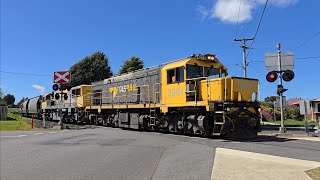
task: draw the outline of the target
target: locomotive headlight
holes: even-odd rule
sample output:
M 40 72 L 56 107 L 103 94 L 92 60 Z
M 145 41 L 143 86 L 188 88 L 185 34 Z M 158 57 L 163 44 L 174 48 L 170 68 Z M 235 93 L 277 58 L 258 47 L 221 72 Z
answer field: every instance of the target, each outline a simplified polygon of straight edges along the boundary
M 215 56 L 213 55 L 208 55 L 207 58 L 209 60 L 214 60 L 215 58 Z
M 225 109 L 228 113 L 230 110 L 230 108 L 228 107 Z

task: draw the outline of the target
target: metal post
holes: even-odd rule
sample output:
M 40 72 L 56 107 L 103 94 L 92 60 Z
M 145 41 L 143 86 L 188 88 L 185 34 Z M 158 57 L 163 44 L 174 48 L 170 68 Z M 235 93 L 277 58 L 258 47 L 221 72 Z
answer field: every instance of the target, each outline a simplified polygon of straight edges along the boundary
M 318 131 L 317 129 L 319 135 L 320 133 L 320 115 L 318 118 Z
M 244 70 L 243 75 L 246 79 L 247 76 L 247 64 L 246 57 L 246 53 L 247 45 L 246 47 L 246 42 L 244 39 L 243 52 L 243 70 Z
M 32 114 L 32 120 L 31 127 L 33 130 L 34 126 L 34 116 Z
M 274 122 L 276 122 L 276 116 L 275 109 L 276 109 L 275 105 L 276 103 L 274 101 L 273 106 L 274 104 L 273 112 L 274 118 Z
M 242 66 L 243 70 L 243 77 L 246 78 L 247 76 L 247 66 L 248 64 L 246 58 L 247 58 L 246 55 L 246 49 L 250 49 L 249 48 L 246 44 L 247 41 L 250 40 L 254 40 L 254 38 L 248 39 L 245 38 L 241 39 L 234 39 L 234 41 L 240 41 L 244 44 L 241 46 L 240 46 L 243 50 L 243 62 Z
M 305 112 L 304 115 L 304 120 L 305 130 L 307 134 L 309 134 L 309 130 L 307 122 L 307 104 L 305 100 L 304 101 Z
M 280 133 L 286 133 L 286 129 L 284 125 L 284 120 L 283 103 L 283 94 L 284 93 L 280 92 L 280 105 L 281 121 L 281 126 L 279 130 Z M 281 74 L 282 76 L 281 61 L 281 54 L 280 47 L 281 49 L 280 43 L 277 43 L 277 48 L 278 52 L 277 50 L 278 56 L 278 63 L 279 79 L 279 85 L 282 86 L 282 78 Z
M 42 114 L 43 122 L 43 128 L 45 129 L 46 128 L 45 117 L 45 113 Z

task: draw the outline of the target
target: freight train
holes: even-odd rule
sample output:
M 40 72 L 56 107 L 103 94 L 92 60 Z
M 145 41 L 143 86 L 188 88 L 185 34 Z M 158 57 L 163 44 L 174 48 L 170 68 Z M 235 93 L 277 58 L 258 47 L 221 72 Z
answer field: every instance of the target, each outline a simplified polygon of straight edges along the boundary
M 217 58 L 214 54 L 205 54 L 201 55 L 194 55 L 157 66 L 143 69 L 137 71 L 119 75 L 90 84 L 73 87 L 68 91 L 51 93 L 31 99 L 23 103 L 22 111 L 24 115 L 36 114 L 48 120 L 59 119 L 66 123 L 75 123 L 98 124 L 108 126 L 133 129 L 159 131 L 186 134 L 199 134 L 205 136 L 216 134 L 233 139 L 246 139 L 255 137 L 260 130 L 260 118 L 258 96 L 259 83 L 257 79 L 245 78 L 228 76 L 228 70 Z M 28 101 L 33 104 L 37 101 L 37 112 L 28 108 Z

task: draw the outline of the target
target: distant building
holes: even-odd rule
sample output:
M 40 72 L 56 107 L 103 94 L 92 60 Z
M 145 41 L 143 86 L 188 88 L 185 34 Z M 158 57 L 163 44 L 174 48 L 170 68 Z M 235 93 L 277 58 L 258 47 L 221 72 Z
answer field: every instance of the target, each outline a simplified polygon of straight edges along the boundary
M 320 97 L 315 99 L 314 99 L 310 101 L 311 105 L 312 118 L 313 120 L 315 119 L 319 120 L 317 121 L 320 122 Z
M 303 100 L 301 98 L 297 98 L 289 101 L 287 101 L 287 106 L 299 106 L 300 100 Z

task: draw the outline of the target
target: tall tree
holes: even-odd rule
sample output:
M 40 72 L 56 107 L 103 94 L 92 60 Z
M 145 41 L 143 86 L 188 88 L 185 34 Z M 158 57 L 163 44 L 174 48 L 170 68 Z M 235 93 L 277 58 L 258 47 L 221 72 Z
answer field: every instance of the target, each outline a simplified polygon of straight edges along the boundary
M 27 98 L 23 97 L 17 104 L 17 105 L 19 108 L 22 104 Z
M 3 93 L 1 85 L 0 88 L 0 99 L 2 99 Z
M 131 72 L 136 70 L 141 69 L 145 66 L 144 65 L 143 59 L 142 61 L 139 57 L 133 56 L 129 59 L 125 60 L 121 67 L 119 71 L 119 75 L 120 74 Z
M 5 101 L 7 105 L 14 105 L 15 99 L 14 95 L 8 94 L 5 96 L 4 96 L 3 100 Z
M 102 80 L 108 78 L 113 75 L 112 74 L 112 73 L 107 56 L 102 52 L 97 52 L 89 56 L 88 56 L 83 59 L 77 63 L 73 65 L 70 69 L 72 77 L 71 78 L 71 86 L 75 86 L 83 84 L 90 84 L 95 81 Z

